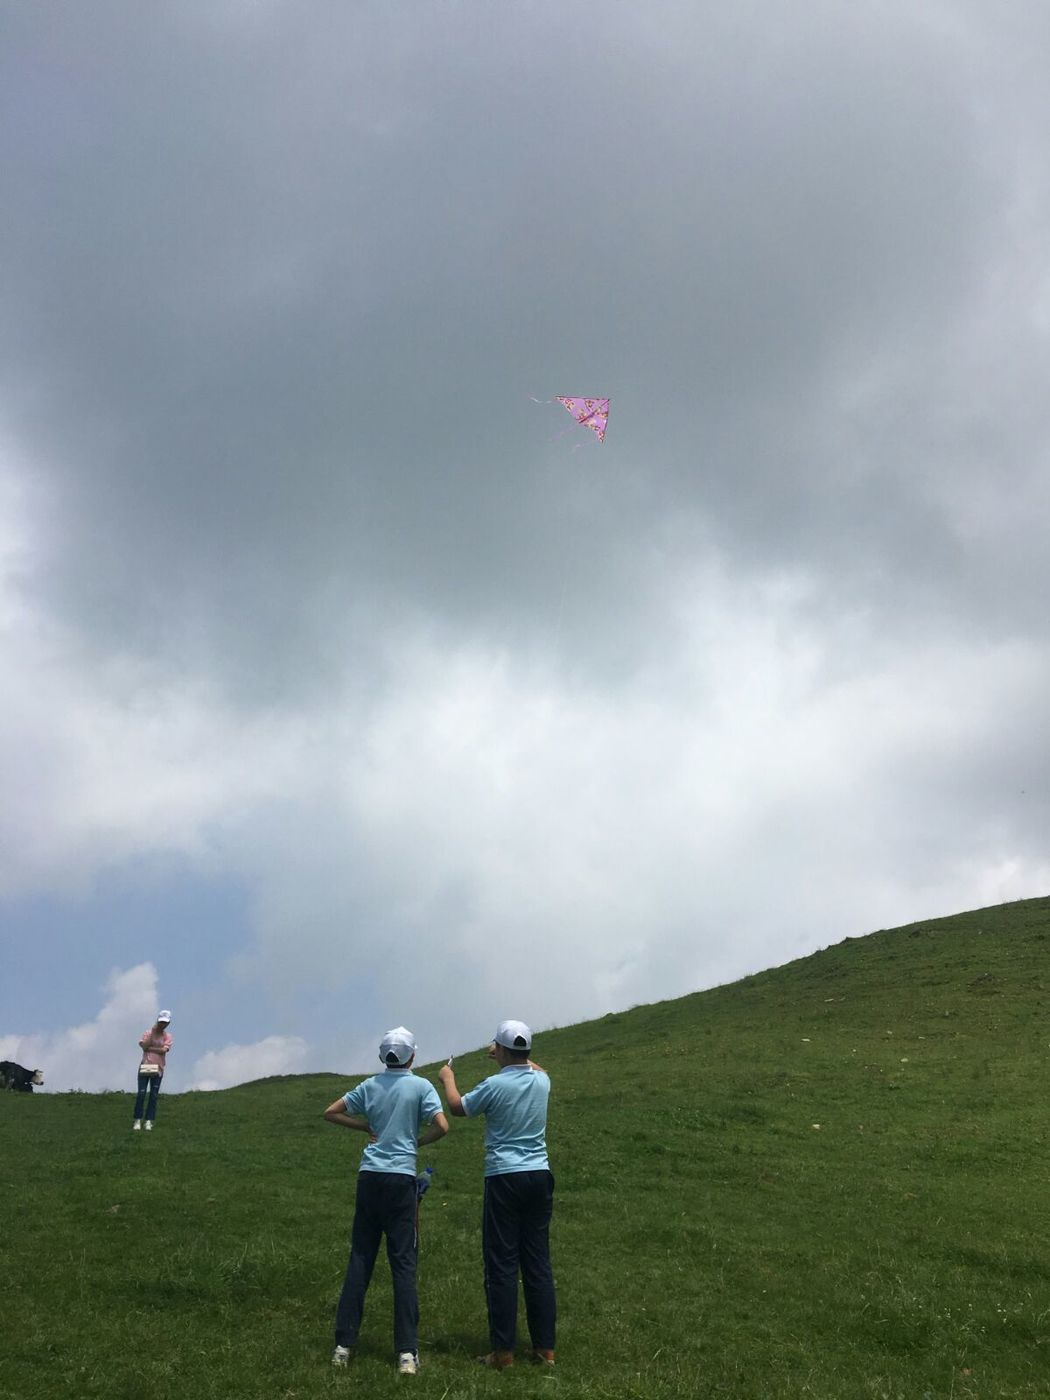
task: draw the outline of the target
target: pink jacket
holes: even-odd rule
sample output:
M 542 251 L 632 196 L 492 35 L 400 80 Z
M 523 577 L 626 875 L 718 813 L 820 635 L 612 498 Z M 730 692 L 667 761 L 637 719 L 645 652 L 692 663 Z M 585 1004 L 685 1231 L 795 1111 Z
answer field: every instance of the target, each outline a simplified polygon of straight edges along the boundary
M 172 1037 L 166 1032 L 156 1035 L 152 1026 L 140 1038 L 139 1043 L 144 1052 L 141 1062 L 158 1065 L 163 1073 L 167 1053 L 172 1048 L 173 1042 Z

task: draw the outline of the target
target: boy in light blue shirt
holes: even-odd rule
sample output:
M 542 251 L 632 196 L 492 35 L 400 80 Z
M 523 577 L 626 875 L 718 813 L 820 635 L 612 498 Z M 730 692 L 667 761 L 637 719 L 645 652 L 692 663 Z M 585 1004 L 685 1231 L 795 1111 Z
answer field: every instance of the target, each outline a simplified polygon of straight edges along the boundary
M 550 1084 L 547 1074 L 527 1060 L 523 1063 L 509 1063 L 461 1098 L 465 1116 L 473 1118 L 483 1114 L 486 1121 L 484 1174 L 485 1178 L 509 1172 L 549 1170 L 545 1133 Z
M 555 1358 L 556 1297 L 549 1252 L 549 1227 L 552 1214 L 554 1178 L 550 1172 L 545 1137 L 550 1081 L 546 1073 L 529 1058 L 533 1037 L 527 1025 L 518 1021 L 501 1021 L 488 1053 L 500 1069 L 467 1094 L 459 1094 L 450 1061 L 439 1073 L 452 1116 L 486 1116 L 483 1250 L 491 1351 L 479 1361 L 497 1370 L 513 1365 L 520 1269 L 534 1362 L 553 1367 Z
M 359 1169 L 350 1256 L 336 1315 L 336 1342 L 332 1364 L 345 1367 L 357 1340 L 364 1311 L 364 1302 L 382 1237 L 385 1233 L 394 1294 L 394 1336 L 400 1374 L 415 1374 L 418 1370 L 418 1302 L 416 1276 L 418 1258 L 416 1165 L 417 1148 L 436 1141 L 448 1132 L 448 1123 L 434 1087 L 411 1072 L 417 1045 L 411 1032 L 401 1025 L 386 1033 L 380 1045 L 380 1058 L 387 1067 L 383 1073 L 366 1080 L 329 1106 L 324 1115 L 328 1121 L 370 1135 Z M 418 1137 L 421 1126 L 431 1124 L 422 1137 Z

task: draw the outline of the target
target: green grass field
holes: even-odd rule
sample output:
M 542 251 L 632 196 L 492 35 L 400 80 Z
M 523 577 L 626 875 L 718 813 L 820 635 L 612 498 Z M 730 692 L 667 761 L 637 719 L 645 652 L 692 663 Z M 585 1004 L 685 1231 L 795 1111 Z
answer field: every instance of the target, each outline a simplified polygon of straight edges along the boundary
M 557 1371 L 482 1372 L 471 1359 L 486 1346 L 480 1258 L 482 1125 L 454 1120 L 449 1138 L 424 1153 L 439 1173 L 423 1207 L 420 1274 L 422 1374 L 398 1379 L 392 1365 L 390 1292 L 385 1260 L 378 1265 L 357 1360 L 346 1373 L 329 1368 L 333 1311 L 344 1268 L 361 1137 L 326 1125 L 320 1113 L 347 1083 L 329 1074 L 275 1079 L 216 1093 L 162 1096 L 154 1134 L 131 1134 L 128 1095 L 0 1095 L 0 1178 L 3 1188 L 0 1396 L 5 1400 L 238 1397 L 277 1400 L 419 1390 L 436 1400 L 481 1396 L 886 1398 L 1050 1396 L 1050 1153 L 1048 1139 L 1050 900 L 1038 899 L 868 935 L 729 986 L 542 1034 L 535 1053 L 554 1078 L 549 1139 L 557 1184 L 553 1250 L 561 1313 Z M 460 1087 L 471 1087 L 489 1068 L 481 1053 L 456 1058 Z

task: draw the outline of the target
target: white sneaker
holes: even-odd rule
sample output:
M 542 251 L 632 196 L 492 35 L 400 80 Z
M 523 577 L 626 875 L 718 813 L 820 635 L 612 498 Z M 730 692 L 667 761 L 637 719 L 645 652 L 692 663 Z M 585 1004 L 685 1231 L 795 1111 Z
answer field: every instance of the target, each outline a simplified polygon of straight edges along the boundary
M 151 1131 L 153 1127 L 153 1123 L 152 1120 L 145 1120 L 145 1130 Z
M 418 1373 L 419 1369 L 419 1364 L 418 1353 L 410 1352 L 407 1351 L 399 1353 L 397 1366 L 398 1374 L 403 1375 L 414 1375 Z
M 141 1130 L 142 1126 L 142 1120 L 136 1119 L 133 1123 L 133 1130 L 137 1131 Z
M 345 1346 L 336 1345 L 332 1355 L 332 1366 L 346 1368 L 351 1357 L 351 1349 Z

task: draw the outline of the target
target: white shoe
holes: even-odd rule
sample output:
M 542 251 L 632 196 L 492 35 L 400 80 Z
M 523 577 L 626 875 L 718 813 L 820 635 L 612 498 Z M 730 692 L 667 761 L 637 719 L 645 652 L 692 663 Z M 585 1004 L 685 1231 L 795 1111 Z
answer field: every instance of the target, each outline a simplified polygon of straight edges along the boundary
M 332 1366 L 346 1368 L 351 1357 L 351 1349 L 340 1345 L 336 1345 L 332 1355 Z
M 152 1120 L 145 1120 L 145 1130 L 151 1131 L 153 1127 L 153 1123 Z
M 414 1375 L 418 1373 L 419 1369 L 419 1364 L 418 1353 L 410 1352 L 407 1351 L 399 1353 L 397 1366 L 398 1374 L 403 1375 Z
M 142 1120 L 136 1119 L 133 1123 L 133 1130 L 137 1131 L 141 1130 L 142 1126 Z

